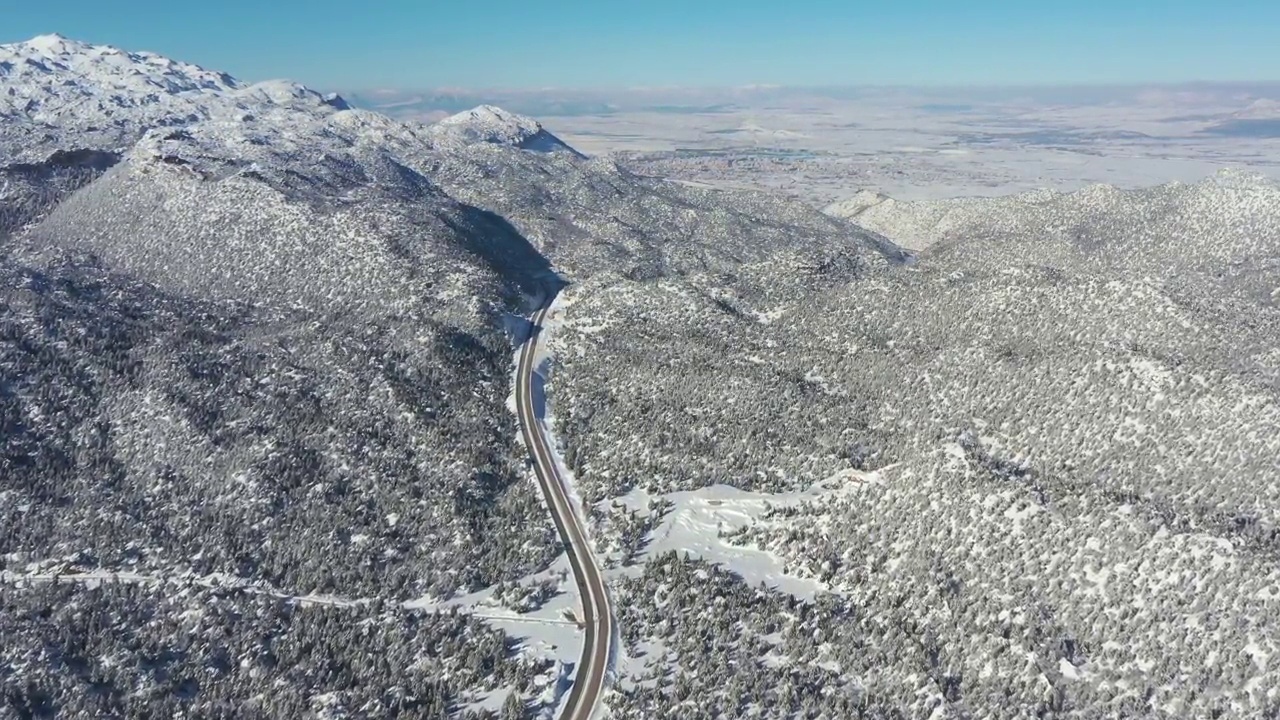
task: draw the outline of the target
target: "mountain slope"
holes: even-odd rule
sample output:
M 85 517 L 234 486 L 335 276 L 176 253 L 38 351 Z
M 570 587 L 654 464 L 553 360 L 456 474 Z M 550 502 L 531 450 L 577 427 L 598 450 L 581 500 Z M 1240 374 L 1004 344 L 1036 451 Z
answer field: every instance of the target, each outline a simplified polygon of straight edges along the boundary
M 543 665 L 512 658 L 513 645 L 490 636 L 479 649 L 447 645 L 441 663 L 412 663 L 396 645 L 394 667 L 354 689 L 348 674 L 313 669 L 359 662 L 368 628 L 420 622 L 387 609 L 477 591 L 545 571 L 555 555 L 554 535 L 527 471 L 507 403 L 511 346 L 504 327 L 524 298 L 561 284 L 560 269 L 583 281 L 668 280 L 702 294 L 722 280 L 743 292 L 791 297 L 886 268 L 900 258 L 892 246 L 846 223 L 759 196 L 700 194 L 579 156 L 534 121 L 485 107 L 433 127 L 400 123 L 288 82 L 248 83 L 163 58 L 46 37 L 3 48 L 5 79 L 14 86 L 0 131 L 0 369 L 0 458 L 4 471 L 0 578 L 14 587 L 14 621 L 0 650 L 14 668 L 1 695 L 15 712 L 71 712 L 94 681 L 102 685 L 96 712 L 208 712 L 246 698 L 280 698 L 282 710 L 313 702 L 410 714 L 455 712 L 481 688 L 495 689 L 492 676 L 455 672 L 408 700 L 389 687 L 398 672 L 440 672 L 472 657 L 497 669 L 518 708 Z M 291 648 L 285 661 L 261 638 L 262 671 L 236 685 L 214 681 L 195 690 L 180 677 L 229 677 L 203 640 L 178 654 L 180 616 L 135 631 L 145 642 L 127 646 L 124 635 L 95 634 L 90 644 L 34 653 L 12 644 L 58 634 L 80 614 L 56 612 L 58 602 L 128 624 L 141 614 L 186 612 L 208 594 L 189 587 L 195 579 L 259 626 L 293 623 L 290 606 L 254 598 L 333 598 L 332 608 L 369 608 L 369 613 L 331 614 L 332 642 Z M 111 577 L 118 572 L 139 582 L 125 593 L 46 593 L 37 577 Z M 77 658 L 88 652 L 126 669 L 146 662 L 139 650 L 174 655 L 161 684 Z M 284 674 L 298 686 L 283 694 L 270 689 Z M 175 584 L 186 589 L 178 602 L 164 596 Z
M 1254 690 L 1275 685 L 1276 668 L 1264 659 L 1280 648 L 1280 630 L 1271 613 L 1280 512 L 1280 309 L 1262 293 L 1274 281 L 1280 207 L 1274 186 L 1247 177 L 1132 192 L 1101 188 L 1075 194 L 994 201 L 921 252 L 915 266 L 856 277 L 797 298 L 764 298 L 731 292 L 732 284 L 619 283 L 570 287 L 557 329 L 556 416 L 581 493 L 598 504 L 603 544 L 627 542 L 617 503 L 637 512 L 630 524 L 655 526 L 654 542 L 698 526 L 691 511 L 665 526 L 655 497 L 670 496 L 712 518 L 696 552 L 724 557 L 744 578 L 721 578 L 694 559 L 658 557 L 666 567 L 624 582 L 630 650 L 665 653 L 623 682 L 615 713 L 635 719 L 680 706 L 681 692 L 650 680 L 664 672 L 728 716 L 801 699 L 814 715 L 846 713 L 843 693 L 806 694 L 805 687 L 845 688 L 869 714 L 1002 716 L 1013 706 L 1049 717 L 1210 715 L 1218 708 L 1265 716 L 1274 703 Z M 815 597 L 775 611 L 749 575 L 765 563 L 790 583 L 815 588 Z M 773 493 L 759 517 L 745 521 L 714 484 Z M 672 602 L 717 610 L 680 623 L 670 623 Z M 1186 630 L 1208 617 L 1231 619 L 1212 633 Z M 690 590 L 713 578 L 724 604 Z M 863 196 L 855 222 L 889 201 Z M 742 657 L 744 643 L 769 643 L 760 656 Z M 689 652 L 707 637 L 718 643 L 710 653 Z M 763 700 L 749 685 L 779 688 Z
M 845 693 L 806 693 L 804 687 L 846 688 L 868 714 L 1000 716 L 1019 707 L 1045 716 L 1209 716 L 1216 706 L 1266 716 L 1272 701 L 1253 691 L 1276 684 L 1276 668 L 1264 659 L 1278 650 L 1270 587 L 1279 583 L 1280 310 L 1232 287 L 1224 278 L 1276 276 L 1263 265 L 1280 238 L 1239 228 L 1266 228 L 1266 187 L 1214 188 L 1215 200 L 1184 220 L 1153 221 L 1168 208 L 1163 190 L 1077 210 L 1069 227 L 1080 230 L 1094 248 L 1083 247 L 1036 208 L 988 215 L 991 224 L 922 251 L 913 269 L 866 275 L 793 300 L 726 294 L 724 285 L 691 293 L 690 284 L 624 282 L 571 287 L 557 325 L 556 416 L 582 496 L 598 502 L 602 544 L 626 542 L 623 501 L 656 544 L 699 525 L 691 510 L 666 525 L 653 499 L 672 493 L 687 509 L 705 506 L 706 540 L 677 547 L 662 569 L 627 576 L 627 652 L 661 648 L 655 661 L 639 661 L 612 708 L 621 717 L 644 717 L 681 705 L 681 692 L 651 679 L 668 673 L 725 715 L 743 715 L 763 699 L 750 687 L 782 688 L 762 701 L 846 715 Z M 776 610 L 749 574 L 773 559 L 788 583 L 817 588 L 814 599 Z M 776 493 L 758 519 L 744 520 L 721 486 Z M 681 550 L 721 556 L 742 578 L 723 578 Z M 671 623 L 672 605 L 717 611 L 700 622 Z M 1184 632 L 1206 618 L 1229 618 L 1214 633 Z M 1212 218 L 1252 220 L 1215 228 Z
M 758 193 L 735 193 L 696 188 L 629 173 L 607 159 L 576 160 L 563 154 L 511 153 L 489 145 L 473 145 L 456 152 L 427 158 L 424 172 L 452 195 L 507 218 L 563 271 L 579 279 L 607 272 L 636 280 L 692 275 L 743 275 L 744 282 L 765 264 L 778 263 L 777 287 L 763 278 L 753 283 L 761 291 L 783 292 L 815 267 L 833 275 L 861 268 L 879 268 L 908 259 L 900 249 L 876 235 L 807 208 Z
M 1225 171 L 1195 184 L 1174 183 L 1130 192 L 1101 184 L 1070 193 L 1032 192 L 1005 198 L 967 199 L 900 203 L 888 198 L 867 205 L 863 195 L 829 207 L 827 212 L 889 237 L 909 247 L 927 248 L 927 254 L 939 260 L 950 254 L 982 255 L 980 262 L 997 263 L 1036 262 L 1055 267 L 1081 267 L 1131 278 L 1156 277 L 1170 287 L 1177 285 L 1188 295 L 1223 294 L 1247 305 L 1280 303 L 1280 285 L 1273 279 L 1280 266 L 1280 187 L 1266 178 L 1232 171 Z
M 70 713 L 95 681 L 96 711 L 165 715 L 164 708 L 211 712 L 256 694 L 295 708 L 317 695 L 397 712 L 447 712 L 500 679 L 488 673 L 411 680 L 417 700 L 393 700 L 398 674 L 430 670 L 400 648 L 385 673 L 357 692 L 339 675 L 313 672 L 321 664 L 353 661 L 362 643 L 304 644 L 290 650 L 283 666 L 232 682 L 200 639 L 180 653 L 182 616 L 165 617 L 165 635 L 137 626 L 143 646 L 129 645 L 125 635 L 94 636 L 89 646 L 32 654 L 12 643 L 65 631 L 38 618 L 72 622 L 28 576 L 122 573 L 150 579 L 121 601 L 116 593 L 70 593 L 69 606 L 127 623 L 139 613 L 186 613 L 193 603 L 161 598 L 192 578 L 289 597 L 317 595 L 373 604 L 374 613 L 334 613 L 324 622 L 341 629 L 423 623 L 420 613 L 384 615 L 401 602 L 476 590 L 543 570 L 554 556 L 553 532 L 525 470 L 514 421 L 508 410 L 510 347 L 503 320 L 527 294 L 554 280 L 549 264 L 503 219 L 453 199 L 397 157 L 434 151 L 424 130 L 353 110 L 290 82 L 246 84 L 181 63 L 52 38 L 2 48 L 8 98 L 0 139 L 0 376 L 0 491 L 5 529 L 0 544 L 6 594 L 18 614 L 0 650 L 15 671 L 3 677 L 6 712 Z M 144 646 L 173 655 L 160 685 L 75 658 L 83 651 L 130 669 Z M 526 685 L 544 666 L 515 660 L 505 638 L 484 640 L 491 665 Z M 259 603 L 254 592 L 229 592 L 222 601 L 269 624 L 291 622 L 285 603 Z M 283 674 L 300 674 L 289 694 L 269 689 Z M 199 693 L 177 679 L 213 672 L 199 682 Z M 446 667 L 465 660 L 469 652 L 455 647 Z

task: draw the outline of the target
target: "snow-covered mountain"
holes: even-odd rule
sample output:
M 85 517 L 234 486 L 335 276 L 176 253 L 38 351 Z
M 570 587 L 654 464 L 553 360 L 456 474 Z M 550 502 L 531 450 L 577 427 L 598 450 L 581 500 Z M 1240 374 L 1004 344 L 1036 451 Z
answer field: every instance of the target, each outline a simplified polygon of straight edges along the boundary
M 235 577 L 235 583 L 390 602 L 474 590 L 539 571 L 551 560 L 551 524 L 524 478 L 514 419 L 507 411 L 510 345 L 502 320 L 554 276 L 547 261 L 508 222 L 449 196 L 421 172 L 438 149 L 424 126 L 401 124 L 285 81 L 248 84 L 185 63 L 47 36 L 3 48 L 0 127 L 0 412 L 0 522 L 13 531 L 0 540 L 0 571 L 66 566 L 94 573 L 128 569 L 162 583 L 185 576 Z M 0 661 L 43 689 L 38 699 L 0 689 L 0 715 L 25 701 L 71 716 L 113 714 L 110 696 L 149 695 L 144 714 L 170 715 L 173 701 L 218 715 L 219 690 L 185 698 L 130 671 L 112 677 L 110 694 L 88 693 L 74 676 L 39 670 L 57 666 L 36 641 L 26 649 L 0 642 Z M 269 691 L 280 715 L 305 717 L 310 697 L 334 689 L 334 702 L 374 708 L 348 688 L 302 683 Z M 126 619 L 110 594 L 80 587 L 59 602 Z M 412 688 L 424 708 L 446 707 L 485 676 L 441 689 Z M 24 613 L 6 604 L 0 624 L 7 639 L 41 631 L 17 621 Z M 95 659 L 117 652 L 111 638 L 79 633 Z M 374 685 L 402 684 L 409 660 L 394 659 L 397 671 L 378 672 Z M 38 587 L 14 596 L 5 585 L 6 603 L 44 603 Z M 171 593 L 131 595 L 148 615 Z M 253 594 L 231 593 L 227 606 L 252 615 Z M 90 453 L 75 450 L 91 427 L 101 431 Z M 278 604 L 265 605 L 268 622 L 287 623 Z M 172 667 L 206 667 L 195 656 Z
M 6 114 L 22 110 L 41 120 L 41 113 L 64 111 L 84 100 L 94 99 L 123 107 L 153 104 L 175 96 L 194 93 L 228 93 L 245 86 L 230 76 L 148 52 L 128 52 L 111 46 L 86 44 L 54 34 L 36 37 L 24 42 L 0 46 L 0 72 L 6 81 L 6 96 L 0 99 Z
M 856 256 L 874 264 L 898 252 L 853 226 L 759 195 L 713 192 L 631 175 L 607 160 L 589 161 L 533 119 L 484 105 L 429 125 L 398 122 L 283 80 L 246 84 L 222 74 L 155 56 L 46 36 L 3 48 L 11 63 L 15 102 L 0 127 L 0 158 L 10 157 L 7 171 L 0 168 L 0 195 L 24 212 L 10 212 L 9 224 L 28 222 L 61 196 L 46 182 L 34 196 L 24 178 L 34 174 L 68 176 L 58 187 L 68 193 L 96 175 L 116 155 L 127 165 L 85 196 L 111 197 L 107 188 L 130 176 L 142 196 L 164 197 L 167 191 L 144 189 L 150 181 L 167 188 L 179 176 L 192 187 L 189 196 L 203 208 L 234 189 L 266 186 L 287 202 L 304 202 L 313 206 L 344 207 L 373 195 L 442 207 L 477 208 L 503 218 L 510 229 L 567 272 L 582 274 L 610 270 L 637 278 L 699 270 L 731 271 L 743 262 L 763 262 L 777 254 L 791 254 L 790 266 L 840 266 Z M 72 217 L 66 210 L 54 218 L 59 224 Z M 89 157 L 98 158 L 96 168 L 83 166 Z
M 430 127 L 432 137 L 445 146 L 452 144 L 467 145 L 482 143 L 500 144 L 540 152 L 565 152 L 581 157 L 579 153 L 548 131 L 536 120 L 489 105 L 483 105 L 445 118 Z
M 88 149 L 115 151 L 128 147 L 150 128 L 183 126 L 203 120 L 241 117 L 268 108 L 284 107 L 294 112 L 322 114 L 345 108 L 345 102 L 337 96 L 324 96 L 295 83 L 277 80 L 247 85 L 226 74 L 147 52 L 129 52 L 111 46 L 86 44 L 54 34 L 0 47 L 0 79 L 5 89 L 0 95 L 0 158 L 21 162 L 40 162 L 54 151 Z
M 211 605 L 282 627 L 295 606 L 266 598 L 335 596 L 337 608 L 398 607 L 402 601 L 467 593 L 545 571 L 555 555 L 551 523 L 526 477 L 513 417 L 506 408 L 511 372 L 507 321 L 523 300 L 571 277 L 637 290 L 661 281 L 708 303 L 721 284 L 751 297 L 801 297 L 813 289 L 883 272 L 900 257 L 895 248 L 850 224 L 768 196 L 693 189 L 628 173 L 607 160 L 583 158 L 534 120 L 485 106 L 430 126 L 392 120 L 283 80 L 252 84 L 164 58 L 46 36 L 3 47 L 0 128 L 0 479 L 0 571 L 5 582 L 64 573 L 100 578 L 123 569 L 146 581 L 125 598 L 79 585 L 49 595 L 30 583 L 0 599 L 0 666 L 22 669 L 0 679 L 0 703 L 75 716 L 118 714 L 118 697 L 138 698 L 143 715 L 226 714 L 250 697 L 271 697 L 271 716 L 304 717 L 311 698 L 387 716 L 409 688 L 415 713 L 441 717 L 465 704 L 464 691 L 519 687 L 511 704 L 521 710 L 539 664 L 505 657 L 504 640 L 484 641 L 503 677 L 457 672 L 478 645 L 457 634 L 432 665 L 397 645 L 356 689 L 310 667 L 370 653 L 365 640 L 305 644 L 280 662 L 252 636 L 236 656 L 265 658 L 251 667 L 222 661 L 219 647 L 184 648 L 161 675 L 139 674 L 132 630 L 164 649 L 173 639 L 133 625 L 132 618 L 158 616 L 180 624 L 190 608 Z M 70 634 L 102 683 L 91 688 L 40 638 Z M 174 598 L 165 585 L 193 577 L 227 578 L 256 592 L 225 592 L 215 604 L 190 587 Z M 131 633 L 119 636 L 63 627 L 89 615 L 119 618 Z M 398 636 L 399 610 L 359 618 Z M 87 611 L 59 613 L 53 629 L 43 621 L 51 604 Z M 316 620 L 318 626 L 352 628 L 357 619 Z M 183 677 L 215 677 L 194 690 Z
M 788 687 L 800 658 L 823 660 L 805 668 L 807 686 L 857 688 L 849 707 L 833 691 L 820 698 L 789 690 L 769 698 L 764 717 L 1204 717 L 1222 713 L 1265 718 L 1275 703 L 1255 690 L 1280 686 L 1280 625 L 1269 586 L 1280 586 L 1280 189 L 1262 178 L 1228 174 L 1197 183 L 1128 191 L 1106 186 L 985 201 L 903 204 L 867 192 L 845 206 L 857 221 L 924 247 L 911 270 L 864 273 L 793 300 L 737 292 L 734 281 L 652 283 L 642 289 L 621 284 L 569 288 L 573 300 L 557 320 L 556 418 L 583 497 L 603 511 L 617 495 L 640 510 L 662 496 L 677 503 L 670 519 L 657 508 L 636 522 L 614 512 L 617 543 L 625 543 L 639 523 L 657 524 L 655 544 L 696 527 L 724 541 L 683 540 L 661 546 L 663 565 L 618 583 L 622 625 L 646 654 L 610 709 L 627 718 L 666 716 L 687 696 L 709 717 L 745 717 L 761 704 L 749 688 Z M 775 578 L 809 581 L 816 600 L 797 616 L 764 608 L 760 549 Z M 763 492 L 770 507 L 755 521 L 740 520 Z M 674 672 L 688 692 L 665 693 L 664 674 Z M 1214 632 L 1184 631 L 1210 617 L 1223 619 Z

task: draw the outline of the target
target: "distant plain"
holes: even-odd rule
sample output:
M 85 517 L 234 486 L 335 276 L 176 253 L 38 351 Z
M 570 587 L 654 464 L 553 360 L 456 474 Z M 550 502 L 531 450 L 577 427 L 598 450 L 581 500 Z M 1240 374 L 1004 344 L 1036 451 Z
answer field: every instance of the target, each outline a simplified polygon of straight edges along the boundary
M 353 92 L 356 103 L 400 117 L 430 121 L 461 107 L 489 102 L 534 116 L 576 148 L 592 155 L 613 155 L 638 171 L 716 185 L 778 190 L 820 206 L 868 188 L 904 200 L 1000 195 L 1040 188 L 1068 191 L 1097 182 L 1135 188 L 1174 181 L 1193 182 L 1224 168 L 1241 168 L 1280 178 L 1280 84 L 1211 84 L 1169 86 L 955 89 L 855 88 L 808 89 L 763 87 L 715 90 L 637 89 L 602 92 L 554 91 Z

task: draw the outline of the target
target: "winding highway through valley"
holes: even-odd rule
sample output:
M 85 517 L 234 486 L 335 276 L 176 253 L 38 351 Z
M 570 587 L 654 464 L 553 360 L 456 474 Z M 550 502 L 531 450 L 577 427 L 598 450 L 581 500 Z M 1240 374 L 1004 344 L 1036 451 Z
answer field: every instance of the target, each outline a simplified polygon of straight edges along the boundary
M 536 367 L 537 344 L 542 326 L 551 303 L 550 298 L 532 317 L 528 335 L 520 351 L 515 393 L 519 419 L 525 444 L 533 460 L 538 481 L 569 559 L 581 602 L 581 616 L 585 637 L 573 684 L 559 720 L 588 720 L 593 716 L 605 687 L 613 638 L 614 622 L 607 592 L 589 540 L 569 497 L 548 443 L 535 407 L 534 378 Z

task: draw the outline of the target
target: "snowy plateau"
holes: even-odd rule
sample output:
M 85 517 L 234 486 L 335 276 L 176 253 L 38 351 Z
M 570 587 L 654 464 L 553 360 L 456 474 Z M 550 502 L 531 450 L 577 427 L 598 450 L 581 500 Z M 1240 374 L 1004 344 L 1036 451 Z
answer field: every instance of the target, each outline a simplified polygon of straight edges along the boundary
M 982 199 L 900 201 L 868 191 L 819 211 L 788 198 L 640 175 L 610 156 L 587 157 L 532 119 L 484 105 L 430 125 L 393 119 L 288 81 L 248 83 L 180 61 L 45 35 L 0 50 L 0 717 L 555 718 L 583 641 L 574 579 L 525 452 L 514 408 L 513 323 L 558 290 L 542 331 L 538 377 L 542 415 L 609 586 L 619 638 L 601 718 L 1095 718 L 1278 717 L 1280 701 L 1280 187 L 1242 172 L 1133 191 L 1106 186 Z

